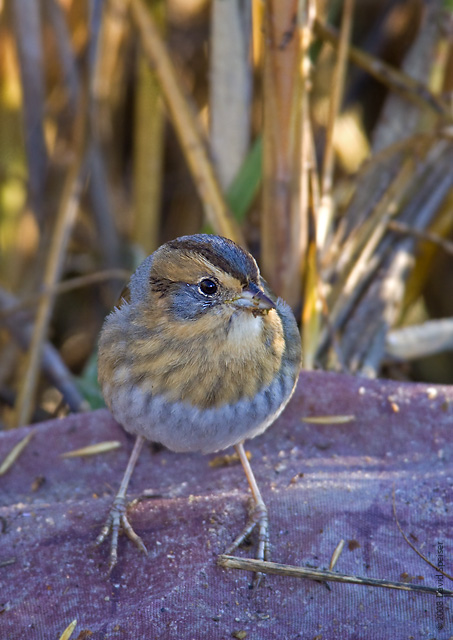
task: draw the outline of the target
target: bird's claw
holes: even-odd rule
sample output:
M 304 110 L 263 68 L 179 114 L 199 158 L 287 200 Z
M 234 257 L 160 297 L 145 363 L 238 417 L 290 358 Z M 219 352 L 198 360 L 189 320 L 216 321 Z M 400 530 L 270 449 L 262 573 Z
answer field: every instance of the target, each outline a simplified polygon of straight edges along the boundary
M 111 535 L 110 555 L 109 566 L 109 574 L 118 562 L 118 538 L 120 532 L 124 532 L 132 542 L 136 545 L 138 549 L 147 554 L 147 550 L 141 538 L 134 531 L 127 517 L 127 507 L 125 498 L 121 496 L 117 496 L 112 506 L 106 521 L 101 531 L 96 540 L 96 545 L 100 545 L 105 540 L 110 533 Z
M 242 532 L 225 551 L 225 554 L 230 555 L 248 538 L 256 527 L 258 530 L 258 543 L 255 556 L 257 560 L 269 560 L 269 552 L 270 548 L 269 535 L 269 519 L 267 509 L 264 503 L 257 503 L 253 501 L 251 508 L 249 510 L 249 518 Z M 264 578 L 264 574 L 256 571 L 253 582 L 253 587 L 258 587 Z

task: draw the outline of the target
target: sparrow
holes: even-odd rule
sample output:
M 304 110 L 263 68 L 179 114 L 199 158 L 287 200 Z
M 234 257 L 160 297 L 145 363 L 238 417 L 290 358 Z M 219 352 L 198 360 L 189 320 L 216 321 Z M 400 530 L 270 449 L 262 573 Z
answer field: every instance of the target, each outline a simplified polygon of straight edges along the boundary
M 118 561 L 118 536 L 121 530 L 146 554 L 145 544 L 132 528 L 127 516 L 126 492 L 134 468 L 145 440 L 157 442 L 175 452 L 198 452 L 208 454 L 234 446 L 244 469 L 253 498 L 248 523 L 225 552 L 232 553 L 256 528 L 258 533 L 256 559 L 267 559 L 269 555 L 269 519 L 267 510 L 244 449 L 244 441 L 262 434 L 279 416 L 294 392 L 301 365 L 301 340 L 296 321 L 290 307 L 271 292 L 251 254 L 226 237 L 198 234 L 177 238 L 164 244 L 142 262 L 133 275 L 117 306 L 106 319 L 100 334 L 98 361 L 99 381 L 106 403 L 114 417 L 128 432 L 137 436 L 123 479 L 105 524 L 96 541 L 98 545 L 111 534 L 109 571 Z

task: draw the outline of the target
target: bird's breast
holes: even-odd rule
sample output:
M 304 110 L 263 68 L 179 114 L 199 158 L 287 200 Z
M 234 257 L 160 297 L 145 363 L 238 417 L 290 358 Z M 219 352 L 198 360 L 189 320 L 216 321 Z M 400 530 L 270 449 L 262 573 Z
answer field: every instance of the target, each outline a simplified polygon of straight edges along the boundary
M 252 399 L 262 389 L 271 384 L 280 370 L 285 350 L 285 343 L 282 323 L 276 310 L 272 310 L 265 316 L 254 317 L 250 312 L 237 311 L 224 318 L 203 317 L 188 323 L 179 323 L 169 320 L 153 327 L 138 326 L 129 321 L 130 335 L 126 337 L 119 329 L 119 325 L 112 323 L 110 329 L 119 331 L 115 341 L 123 345 L 122 353 L 118 348 L 110 364 L 109 379 L 116 384 L 131 384 L 140 388 L 142 392 L 151 396 L 161 395 L 166 401 L 181 402 L 200 408 L 212 408 L 235 403 L 243 399 Z

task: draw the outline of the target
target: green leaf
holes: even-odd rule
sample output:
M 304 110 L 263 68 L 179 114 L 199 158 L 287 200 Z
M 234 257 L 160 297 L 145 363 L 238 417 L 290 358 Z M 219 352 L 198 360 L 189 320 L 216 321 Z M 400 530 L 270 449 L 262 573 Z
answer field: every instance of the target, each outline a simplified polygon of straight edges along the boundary
M 226 194 L 226 200 L 234 216 L 239 222 L 243 221 L 260 187 L 262 179 L 262 139 L 260 135 L 254 142 L 241 167 L 237 175 L 233 181 Z
M 105 403 L 102 394 L 97 377 L 98 366 L 97 368 L 97 352 L 94 352 L 88 361 L 83 371 L 82 375 L 74 378 L 76 386 L 92 410 L 105 407 Z

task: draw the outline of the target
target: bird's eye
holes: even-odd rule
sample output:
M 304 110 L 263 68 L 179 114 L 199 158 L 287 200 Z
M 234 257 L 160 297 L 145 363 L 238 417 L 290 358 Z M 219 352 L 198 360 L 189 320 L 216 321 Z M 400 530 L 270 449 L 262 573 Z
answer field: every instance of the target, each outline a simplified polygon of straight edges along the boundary
M 210 296 L 214 295 L 217 291 L 218 287 L 217 283 L 213 280 L 209 279 L 205 278 L 207 279 L 203 279 L 199 284 L 199 288 L 198 286 L 200 292 L 205 295 Z

